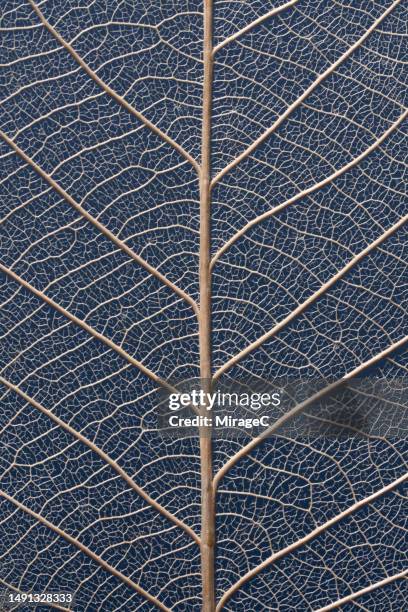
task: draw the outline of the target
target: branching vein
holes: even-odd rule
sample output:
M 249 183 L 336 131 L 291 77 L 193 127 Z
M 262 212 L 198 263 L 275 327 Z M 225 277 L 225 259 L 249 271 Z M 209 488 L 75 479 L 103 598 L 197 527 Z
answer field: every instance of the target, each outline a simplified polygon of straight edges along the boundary
M 292 197 L 281 204 L 269 210 L 250 221 L 238 231 L 223 245 L 213 257 L 211 261 L 211 268 L 213 268 L 217 260 L 241 237 L 249 230 L 266 219 L 273 216 L 290 205 L 326 186 L 349 170 L 357 165 L 380 146 L 400 125 L 404 121 L 408 115 L 408 110 L 405 110 L 402 114 L 378 139 L 359 155 L 327 177 Z
M 276 7 L 272 9 L 267 13 L 259 17 L 241 29 L 225 39 L 220 43 L 214 47 L 213 52 L 213 56 L 221 49 L 226 45 L 235 40 L 242 35 L 246 33 L 258 25 L 259 25 L 271 17 L 276 15 L 291 7 L 296 4 L 300 0 L 290 0 L 290 1 L 280 6 Z
M 98 76 L 78 54 L 72 47 L 56 30 L 47 20 L 39 8 L 33 0 L 28 0 L 33 9 L 36 13 L 44 26 L 69 53 L 91 78 L 111 97 L 152 131 L 159 136 L 181 154 L 186 160 L 190 162 L 197 172 L 199 172 L 199 165 L 185 149 L 143 115 L 140 111 L 136 110 L 132 105 L 116 92 Z
M 158 270 L 151 266 L 148 262 L 138 255 L 128 246 L 88 212 L 78 203 L 48 174 L 30 157 L 15 144 L 4 132 L 0 130 L 0 137 L 28 164 L 62 197 L 79 213 L 104 235 L 148 272 L 159 280 L 187 302 L 198 316 L 198 306 L 191 296 L 190 296 L 166 277 Z
M 76 538 L 72 536 L 65 531 L 25 505 L 4 491 L 0 489 L 0 496 L 12 503 L 19 509 L 35 519 L 56 533 L 89 557 L 105 570 L 112 574 L 128 586 L 144 597 L 158 608 L 166 612 L 171 612 L 168 608 L 155 597 L 149 593 L 138 584 L 108 563 L 90 549 Z
M 43 301 L 69 319 L 74 323 L 86 331 L 95 338 L 103 343 L 141 371 L 145 375 L 159 385 L 172 392 L 178 392 L 174 387 L 162 379 L 148 368 L 142 363 L 133 357 L 123 349 L 108 338 L 97 331 L 84 321 L 80 319 L 70 312 L 58 304 L 44 293 L 36 288 L 4 265 L 0 263 L 0 271 L 8 276 L 35 295 Z
M 236 364 L 253 351 L 259 347 L 265 342 L 273 337 L 295 318 L 305 311 L 305 310 L 327 291 L 339 280 L 365 257 L 378 247 L 404 225 L 408 220 L 408 213 L 364 249 L 356 255 L 340 270 L 327 281 L 323 285 L 269 331 L 264 334 L 226 362 L 223 366 L 218 369 L 214 375 L 214 380 L 216 380 L 229 369 Z
M 264 569 L 283 557 L 309 542 L 339 521 L 355 512 L 361 508 L 369 504 L 378 498 L 393 490 L 408 480 L 408 472 L 371 495 L 365 498 L 360 500 L 342 512 L 322 524 L 305 536 L 281 550 L 273 554 L 243 576 L 223 594 L 216 608 L 216 612 L 219 612 L 238 589 Z
M 93 442 L 81 433 L 58 417 L 50 410 L 46 408 L 33 398 L 28 395 L 17 386 L 0 375 L 0 383 L 16 393 L 32 406 L 48 417 L 62 428 L 88 447 L 100 457 L 105 462 L 112 467 L 131 488 L 135 491 L 151 506 L 173 523 L 184 530 L 198 545 L 200 542 L 199 538 L 191 528 L 167 510 L 152 498 L 121 468 L 119 464 Z
M 229 164 L 222 169 L 212 180 L 212 188 L 216 184 L 231 170 L 247 157 L 272 134 L 277 130 L 277 129 L 290 115 L 318 86 L 321 83 L 337 69 L 355 50 L 359 48 L 368 37 L 389 14 L 400 4 L 401 0 L 395 0 L 385 12 L 378 18 L 374 22 L 368 29 L 345 53 L 320 75 L 315 80 L 287 109 L 274 123 L 273 125 L 262 134 L 246 149 Z
M 328 385 L 307 399 L 295 406 L 281 417 L 261 434 L 243 447 L 228 460 L 217 473 L 214 478 L 214 487 L 217 488 L 220 481 L 224 476 L 239 460 L 247 455 L 259 445 L 265 439 L 278 430 L 283 425 L 314 403 L 338 389 L 347 382 L 387 357 L 393 352 L 403 347 L 408 341 L 408 335 L 398 341 L 390 345 L 385 349 L 361 364 L 333 383 Z
M 380 588 L 398 580 L 405 579 L 408 577 L 408 569 L 401 572 L 390 576 L 388 576 L 382 580 L 372 584 L 364 588 L 354 592 L 328 605 L 318 609 L 314 612 L 328 612 L 338 608 L 344 604 L 353 601 L 357 598 L 361 596 L 371 592 L 376 589 Z

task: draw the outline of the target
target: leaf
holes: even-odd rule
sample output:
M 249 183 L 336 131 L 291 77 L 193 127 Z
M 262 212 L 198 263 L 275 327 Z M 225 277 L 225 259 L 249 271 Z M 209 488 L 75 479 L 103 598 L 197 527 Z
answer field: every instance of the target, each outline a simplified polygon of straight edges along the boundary
M 407 358 L 406 223 L 406 8 L 402 0 L 363 3 L 224 1 L 135 3 L 8 0 L 2 5 L 1 114 L 1 386 L 0 578 L 2 594 L 72 593 L 75 601 L 39 605 L 36 609 L 115 610 L 332 610 L 403 610 L 406 606 L 406 382 Z M 272 424 L 259 435 L 208 435 L 206 428 L 167 438 L 158 428 L 159 389 L 176 393 L 181 382 L 199 378 L 204 390 L 249 381 L 250 386 L 290 381 Z

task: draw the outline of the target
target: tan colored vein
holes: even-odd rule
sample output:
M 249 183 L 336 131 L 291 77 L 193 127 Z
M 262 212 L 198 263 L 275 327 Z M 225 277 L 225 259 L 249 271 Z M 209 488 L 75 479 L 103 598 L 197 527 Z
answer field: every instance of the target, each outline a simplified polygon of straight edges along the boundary
M 279 205 L 269 210 L 250 221 L 231 237 L 218 251 L 213 257 L 211 261 L 211 268 L 213 268 L 217 260 L 242 236 L 250 229 L 264 220 L 276 214 L 290 205 L 298 201 L 308 195 L 327 185 L 358 164 L 381 145 L 387 137 L 393 133 L 398 127 L 408 116 L 408 108 L 379 138 L 358 156 L 343 166 L 327 177 L 308 188 L 300 192 L 291 198 Z
M 210 267 L 211 249 L 211 210 L 212 206 L 211 187 L 212 115 L 213 89 L 213 36 L 214 0 L 203 0 L 203 44 L 202 53 L 204 62 L 201 137 L 201 170 L 199 179 L 200 201 L 199 283 L 200 299 L 199 334 L 199 360 L 201 387 L 206 392 L 211 392 L 212 358 L 211 334 L 212 314 L 212 300 L 211 296 L 212 280 Z M 201 572 L 202 612 L 214 612 L 216 599 L 215 568 L 216 533 L 216 502 L 212 484 L 213 478 L 213 447 L 211 427 L 204 425 L 199 428 L 201 509 Z
M 87 446 L 101 458 L 105 462 L 111 466 L 131 488 L 135 491 L 151 506 L 173 523 L 182 529 L 198 544 L 200 544 L 200 540 L 196 533 L 186 524 L 164 508 L 164 507 L 152 498 L 120 467 L 118 463 L 94 443 L 81 433 L 58 417 L 53 412 L 46 408 L 33 398 L 29 396 L 16 385 L 5 379 L 4 377 L 0 376 L 0 383 L 4 384 L 7 388 L 15 392 L 27 402 L 52 420 L 78 440 Z
M 222 366 L 218 369 L 214 375 L 214 380 L 217 380 L 220 376 L 246 356 L 265 342 L 273 337 L 295 318 L 303 312 L 329 289 L 358 263 L 392 235 L 408 221 L 408 213 L 359 253 L 352 258 L 348 263 L 302 303 L 270 330 L 250 344 L 237 354 L 231 358 Z
M 286 110 L 274 123 L 274 124 L 256 139 L 253 143 L 231 162 L 220 171 L 213 179 L 211 185 L 213 186 L 217 183 L 232 169 L 250 154 L 283 123 L 286 119 L 316 88 L 320 84 L 342 64 L 368 37 L 387 16 L 391 13 L 394 8 L 400 4 L 401 0 L 395 0 L 383 14 L 378 17 L 363 35 L 339 58 L 320 75 L 315 80 Z
M 19 276 L 16 273 L 0 263 L 0 271 L 10 277 L 50 306 L 72 321 L 74 323 L 83 329 L 95 338 L 110 348 L 138 369 L 144 374 L 156 383 L 166 389 L 172 392 L 178 392 L 174 387 L 162 379 L 139 361 L 129 354 L 123 349 L 108 338 L 94 329 L 84 321 L 80 319 L 50 298 L 43 292 L 39 290 Z
M 299 0 L 290 0 L 290 1 L 280 6 L 274 8 L 267 13 L 259 17 L 241 29 L 225 39 L 220 43 L 214 47 L 213 52 L 213 56 L 222 48 L 226 45 L 235 40 L 242 35 L 249 31 L 269 18 L 287 9 L 296 4 Z
M 159 136 L 181 154 L 184 158 L 190 162 L 197 172 L 199 172 L 199 165 L 193 157 L 180 145 L 158 127 L 145 117 L 142 113 L 137 110 L 121 96 L 116 92 L 98 76 L 78 54 L 73 48 L 55 29 L 47 20 L 39 8 L 33 0 L 28 0 L 31 6 L 36 13 L 42 23 L 46 28 L 56 39 L 71 55 L 75 60 L 92 79 L 111 97 L 152 131 Z
M 318 609 L 314 612 L 328 612 L 337 608 L 344 604 L 349 602 L 378 588 L 385 586 L 390 583 L 408 577 L 408 570 L 404 571 L 390 576 L 382 580 L 372 584 L 360 590 L 350 594 L 328 605 Z
M 88 212 L 78 203 L 48 174 L 30 157 L 2 131 L 0 129 L 0 136 L 14 151 L 22 159 L 29 165 L 66 201 L 80 214 L 104 235 L 129 256 L 146 270 L 188 303 L 193 309 L 198 316 L 198 306 L 192 297 L 190 296 L 142 258 L 138 255 L 120 239 Z
M 89 557 L 107 571 L 116 577 L 128 586 L 140 594 L 162 611 L 168 612 L 172 611 L 168 608 L 155 597 L 149 593 L 138 584 L 126 576 L 121 572 L 105 561 L 98 555 L 92 551 L 83 543 L 46 519 L 2 490 L 0 490 L 0 496 L 4 498 L 29 515 L 56 533 Z
M 220 611 L 231 597 L 242 585 L 246 583 L 264 569 L 276 561 L 309 542 L 329 528 L 351 514 L 389 492 L 408 480 L 408 473 L 405 474 L 382 488 L 371 495 L 357 502 L 348 508 L 327 521 L 313 530 L 307 535 L 281 550 L 273 554 L 257 566 L 244 575 L 233 585 L 227 590 L 221 598 L 216 608 L 216 612 Z M 323 608 L 325 610 L 332 608 Z
M 333 383 L 331 383 L 291 409 L 257 437 L 252 440 L 233 455 L 219 470 L 214 478 L 214 488 L 217 489 L 219 483 L 224 476 L 239 460 L 247 455 L 253 450 L 265 439 L 278 430 L 281 426 L 315 402 L 319 400 L 339 388 L 348 381 L 352 379 L 390 355 L 393 352 L 404 346 L 408 341 L 408 335 L 398 341 L 390 345 L 385 349 L 355 368 Z

